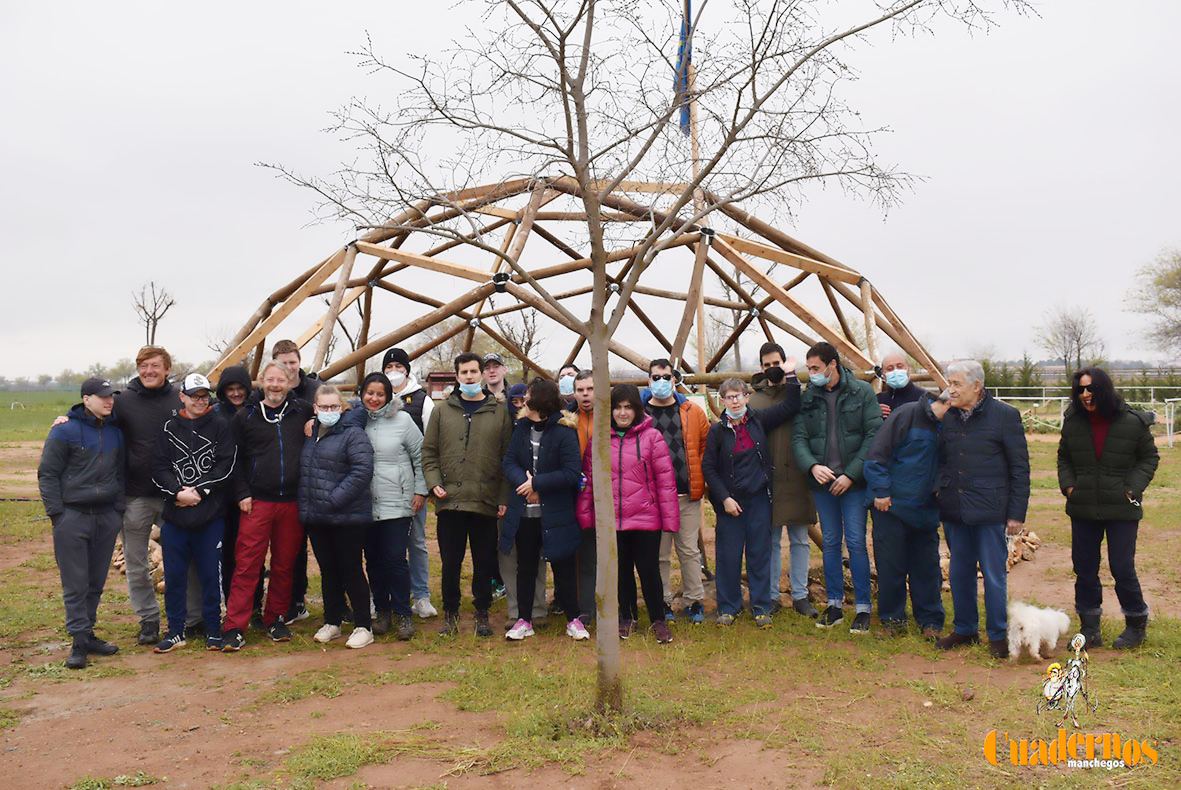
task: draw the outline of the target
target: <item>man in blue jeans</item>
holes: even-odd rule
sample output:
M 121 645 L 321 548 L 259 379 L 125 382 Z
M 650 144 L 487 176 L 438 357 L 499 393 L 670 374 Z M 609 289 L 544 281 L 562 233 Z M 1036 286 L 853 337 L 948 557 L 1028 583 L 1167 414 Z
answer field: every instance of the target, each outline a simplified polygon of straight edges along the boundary
M 953 632 L 936 643 L 943 651 L 978 642 L 977 566 L 983 575 L 987 633 L 993 657 L 1007 658 L 1007 534 L 1019 534 L 1025 520 L 1030 490 L 1030 471 L 1028 450 L 1020 414 L 1016 409 L 992 398 L 984 388 L 984 372 L 979 362 L 968 360 L 951 363 L 947 370 L 951 410 L 944 421 L 939 442 L 940 473 L 937 494 L 950 556 L 949 579 L 954 607 Z
M 856 614 L 849 631 L 856 634 L 868 633 L 870 629 L 871 596 L 870 571 L 866 540 L 867 508 L 864 498 L 863 464 L 867 452 L 882 421 L 881 410 L 872 388 L 841 365 L 837 350 L 830 343 L 820 342 L 810 348 L 805 356 L 810 385 L 802 397 L 800 413 L 794 424 L 792 447 L 798 466 L 808 472 L 823 536 L 823 561 L 828 606 L 815 625 L 821 628 L 831 628 L 843 621 L 844 585 L 842 561 L 842 542 L 848 549 L 855 596 Z

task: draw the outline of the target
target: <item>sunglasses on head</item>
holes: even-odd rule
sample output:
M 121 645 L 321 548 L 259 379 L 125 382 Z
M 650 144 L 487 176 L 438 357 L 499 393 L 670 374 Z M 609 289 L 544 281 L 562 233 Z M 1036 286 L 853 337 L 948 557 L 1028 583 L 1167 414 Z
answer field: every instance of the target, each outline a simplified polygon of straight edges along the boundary
M 659 381 L 663 380 L 670 381 L 674 379 L 674 374 L 651 374 L 651 381 Z

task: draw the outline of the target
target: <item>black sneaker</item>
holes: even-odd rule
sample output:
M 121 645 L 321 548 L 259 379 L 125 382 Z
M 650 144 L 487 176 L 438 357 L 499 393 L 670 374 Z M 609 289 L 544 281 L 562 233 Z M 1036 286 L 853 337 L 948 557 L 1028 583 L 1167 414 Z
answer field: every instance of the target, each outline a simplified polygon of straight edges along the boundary
M 284 621 L 281 619 L 272 624 L 267 630 L 268 635 L 273 642 L 289 642 L 292 637 L 292 633 Z
M 206 650 L 219 652 L 223 650 L 225 642 L 221 636 L 207 636 L 205 639 Z
M 489 616 L 487 611 L 477 611 L 475 617 L 475 635 L 479 637 L 490 637 L 494 634 L 489 623 Z
M 396 635 L 398 640 L 403 641 L 408 641 L 415 635 L 415 627 L 413 617 L 409 615 L 405 616 L 399 615 L 397 619 L 397 624 Z
M 187 625 L 184 630 L 185 639 L 191 639 L 198 640 L 206 636 L 206 629 L 203 622 L 199 622 L 192 625 Z
M 171 652 L 172 650 L 186 646 L 186 641 L 183 633 L 169 635 L 162 640 L 154 647 L 153 652 L 160 654 Z
M 249 623 L 249 627 L 254 630 L 260 631 L 264 631 L 265 627 L 261 610 L 255 609 L 252 614 Z
M 291 606 L 288 612 L 283 618 L 284 623 L 294 623 L 309 618 L 310 614 L 307 610 L 304 602 L 297 602 Z M 347 619 L 352 620 L 349 616 Z
M 246 642 L 240 629 L 230 629 L 223 634 L 223 643 L 222 652 L 236 652 L 240 650 L 245 646 Z
M 438 632 L 440 636 L 448 636 L 453 637 L 458 634 L 459 616 L 457 612 L 445 612 L 444 615 L 443 623 Z
M 146 620 L 140 622 L 140 630 L 137 639 L 138 645 L 154 645 L 160 641 L 160 626 L 159 621 Z
M 807 597 L 793 600 L 793 607 L 794 611 L 804 616 L 812 618 L 818 617 L 819 613 Z
M 827 629 L 835 626 L 843 621 L 843 609 L 835 606 L 828 606 L 824 612 L 819 618 L 816 623 L 816 627 Z
M 89 640 L 88 635 L 78 634 L 73 639 L 71 652 L 65 661 L 65 667 L 69 669 L 83 669 L 87 666 L 88 660 L 88 648 Z
M 119 651 L 117 646 L 95 636 L 93 632 L 89 632 L 88 636 L 86 649 L 89 654 L 108 656 L 116 654 Z
M 868 634 L 870 631 L 870 614 L 866 612 L 861 612 L 856 614 L 853 622 L 850 627 L 850 632 L 856 634 Z

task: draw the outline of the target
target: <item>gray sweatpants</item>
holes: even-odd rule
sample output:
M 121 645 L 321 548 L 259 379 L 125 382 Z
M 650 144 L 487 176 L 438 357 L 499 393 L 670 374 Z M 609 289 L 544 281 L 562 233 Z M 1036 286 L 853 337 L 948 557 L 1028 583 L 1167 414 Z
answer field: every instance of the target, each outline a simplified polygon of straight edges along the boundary
M 506 613 L 506 622 L 515 623 L 519 616 L 517 593 L 517 584 L 518 554 L 515 544 L 508 555 L 498 551 L 499 567 L 505 586 L 507 608 Z M 536 582 L 533 606 L 534 622 L 545 619 L 548 613 L 546 601 L 546 572 L 547 564 L 544 557 L 539 561 L 536 578 Z
M 109 570 L 115 542 L 121 525 L 120 514 L 112 508 L 95 512 L 83 512 L 67 508 L 54 522 L 52 531 L 54 551 L 61 578 L 67 631 L 72 637 L 92 632 L 96 623 L 97 610 Z
M 161 617 L 160 607 L 150 573 L 148 558 L 148 546 L 153 525 L 162 524 L 163 499 L 158 497 L 128 497 L 126 510 L 123 516 L 123 547 L 130 602 L 133 609 L 141 622 L 159 622 Z M 188 626 L 201 622 L 202 601 L 200 585 L 194 568 L 190 568 L 187 596 Z

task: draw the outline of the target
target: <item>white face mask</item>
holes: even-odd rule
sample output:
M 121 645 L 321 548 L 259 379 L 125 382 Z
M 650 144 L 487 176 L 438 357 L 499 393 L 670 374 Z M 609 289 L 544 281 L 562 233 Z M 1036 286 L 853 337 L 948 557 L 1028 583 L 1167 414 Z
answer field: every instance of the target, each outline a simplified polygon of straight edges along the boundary
M 399 372 L 392 372 L 387 375 L 394 389 L 400 389 L 407 379 L 406 374 Z

